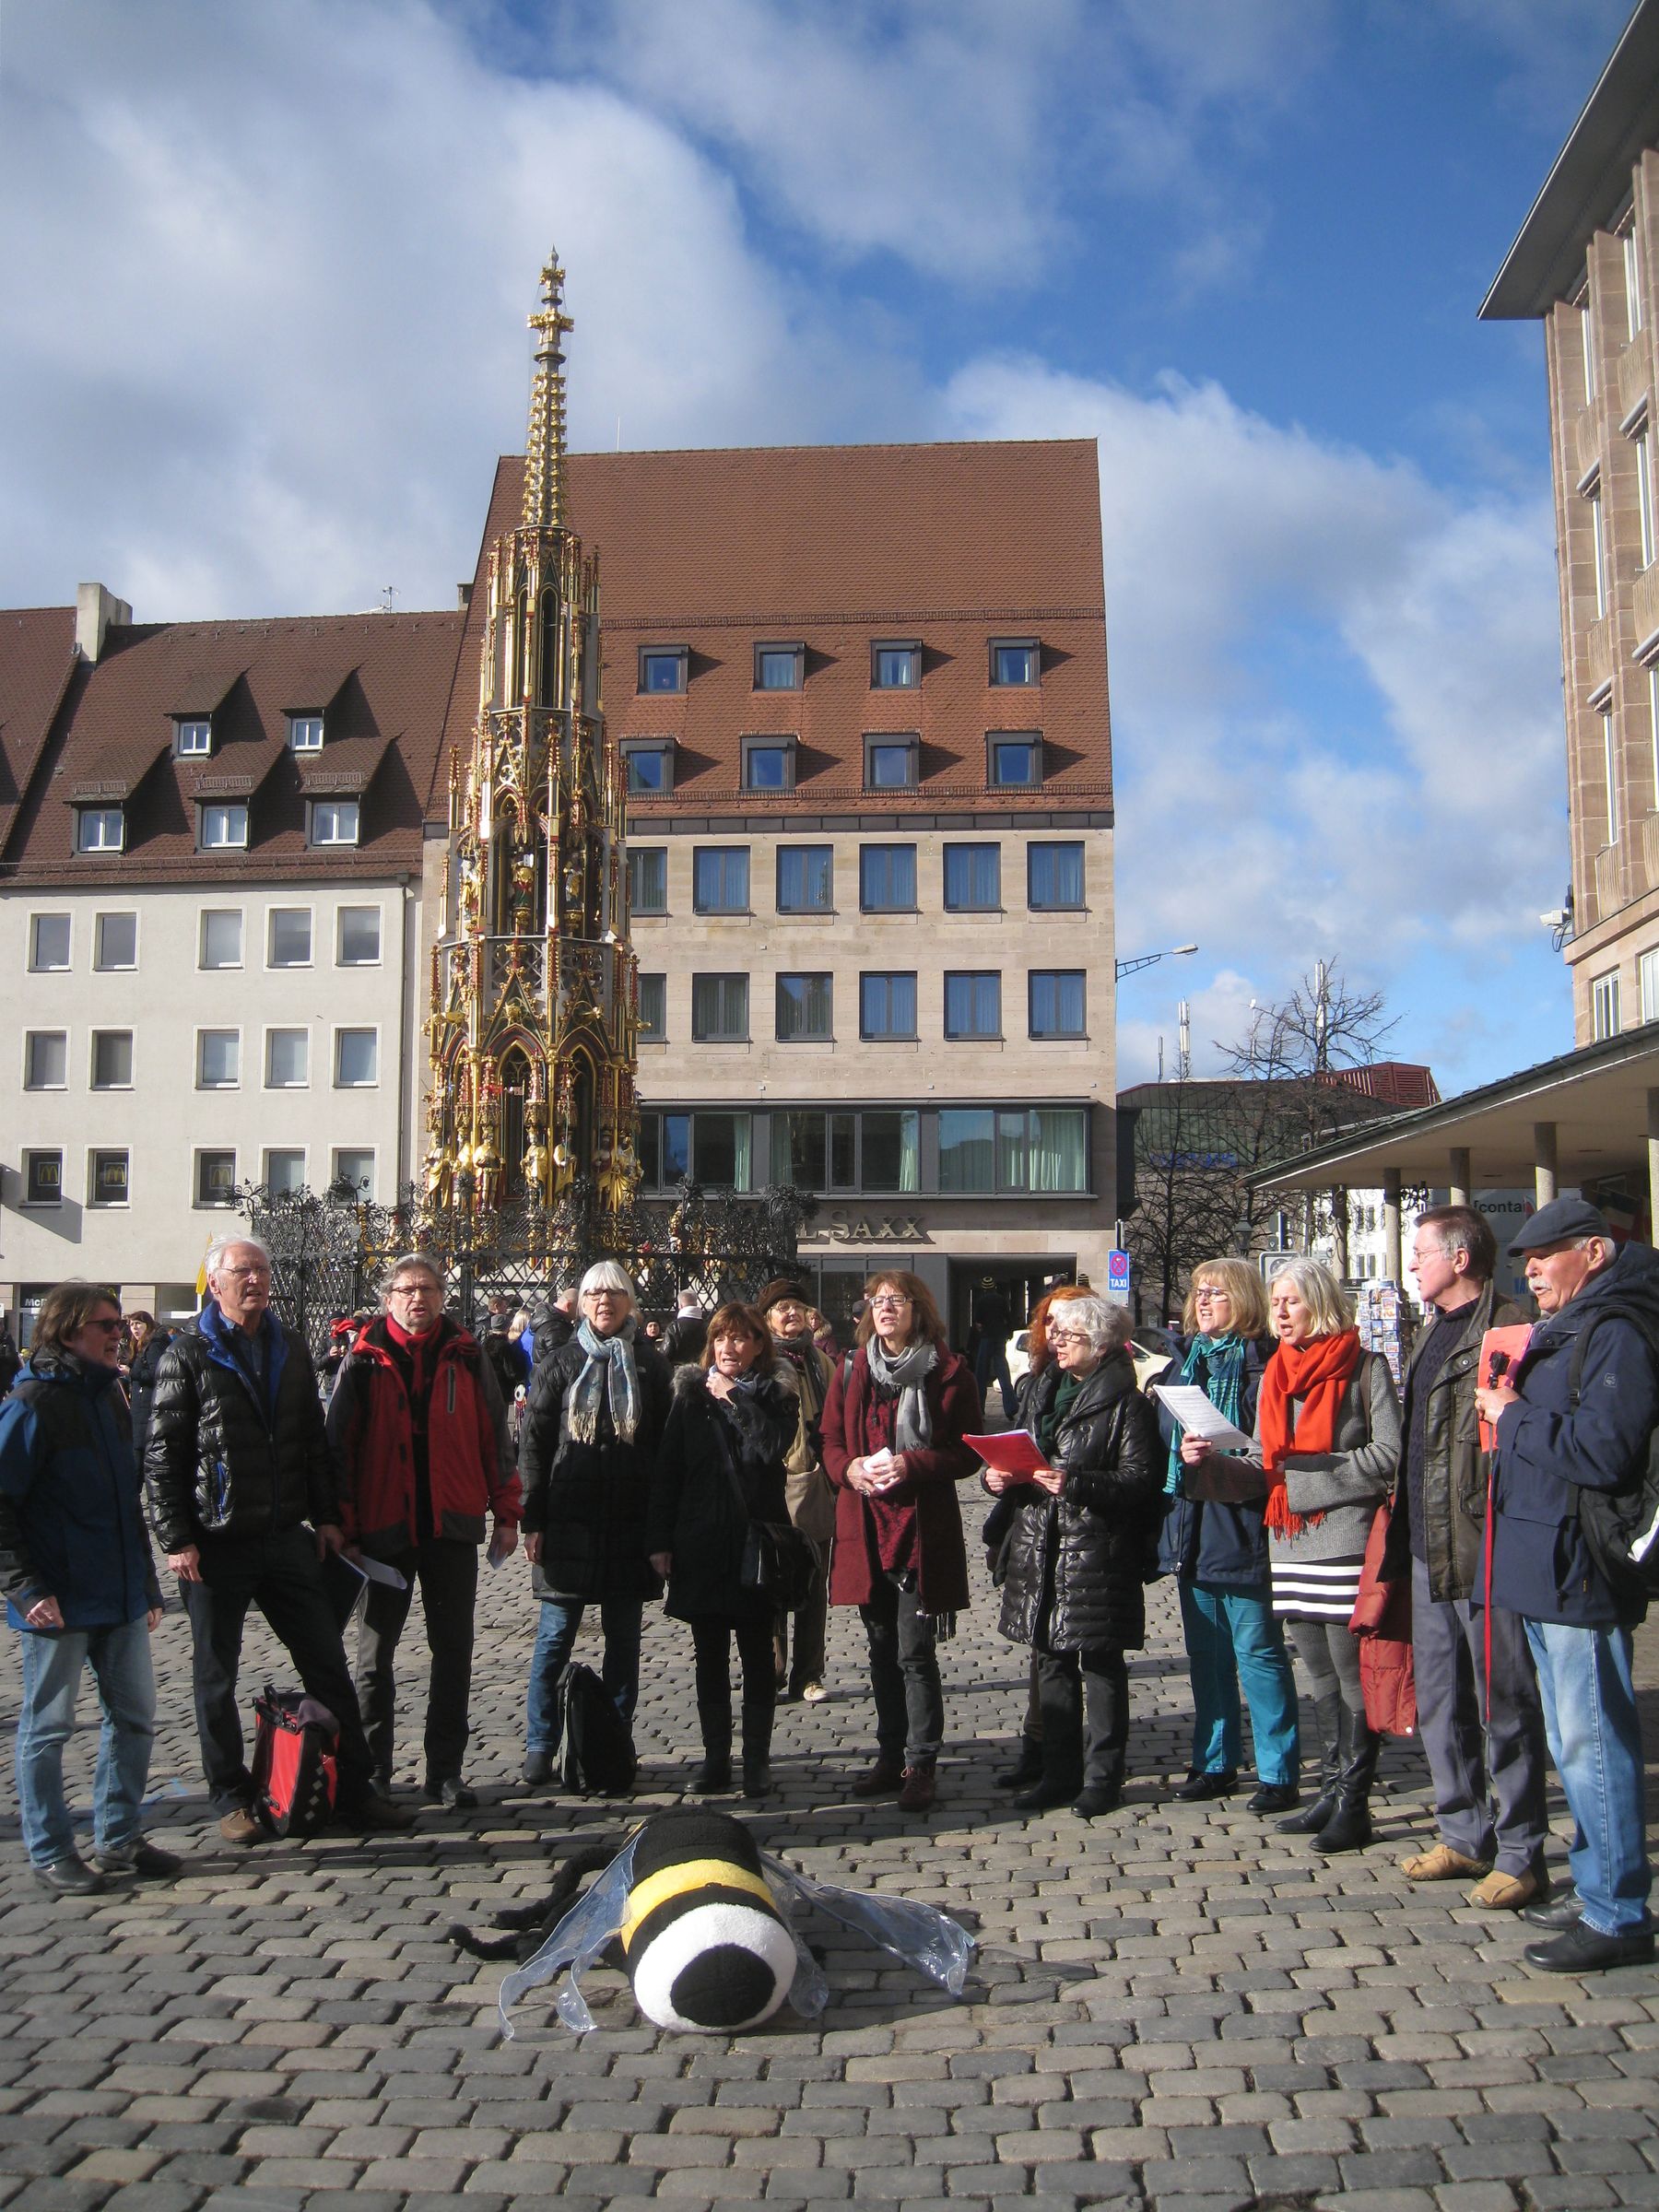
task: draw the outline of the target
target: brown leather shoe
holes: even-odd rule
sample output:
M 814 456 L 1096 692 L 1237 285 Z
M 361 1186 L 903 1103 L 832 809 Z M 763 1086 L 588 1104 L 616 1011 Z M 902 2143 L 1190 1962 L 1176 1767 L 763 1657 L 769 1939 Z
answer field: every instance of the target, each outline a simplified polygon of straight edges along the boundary
M 238 1807 L 223 1816 L 218 1822 L 219 1834 L 226 1842 L 241 1847 L 250 1847 L 264 1840 L 265 1831 L 249 1808 Z
M 930 1764 L 904 1768 L 898 1801 L 899 1808 L 907 1812 L 924 1813 L 932 1809 L 935 1800 L 936 1789 L 935 1769 Z
M 1490 1862 L 1468 1857 L 1443 1841 L 1437 1841 L 1430 1850 L 1399 1860 L 1400 1867 L 1409 1880 L 1416 1882 L 1486 1877 L 1491 1872 Z
M 874 1797 L 888 1794 L 895 1791 L 905 1778 L 906 1771 L 899 1760 L 879 1755 L 871 1767 L 851 1784 L 852 1794 L 860 1797 Z

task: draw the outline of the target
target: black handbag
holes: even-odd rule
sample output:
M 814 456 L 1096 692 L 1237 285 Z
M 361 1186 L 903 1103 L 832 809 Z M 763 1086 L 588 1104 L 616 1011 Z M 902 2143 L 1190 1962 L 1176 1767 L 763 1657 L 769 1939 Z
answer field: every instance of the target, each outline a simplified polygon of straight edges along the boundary
M 792 1524 L 752 1521 L 747 1523 L 740 1574 L 741 1587 L 764 1598 L 776 1612 L 794 1612 L 806 1602 L 818 1566 L 812 1546 Z

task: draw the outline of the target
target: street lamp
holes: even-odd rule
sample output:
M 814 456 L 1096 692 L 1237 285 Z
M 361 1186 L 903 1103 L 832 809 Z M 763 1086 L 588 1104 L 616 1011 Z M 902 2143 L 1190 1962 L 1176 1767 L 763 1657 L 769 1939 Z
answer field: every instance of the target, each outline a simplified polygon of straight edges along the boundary
M 1180 957 L 1194 955 L 1200 949 L 1196 944 L 1187 944 L 1182 946 L 1126 959 L 1115 959 L 1115 980 L 1120 980 L 1126 975 L 1144 970 L 1168 957 Z

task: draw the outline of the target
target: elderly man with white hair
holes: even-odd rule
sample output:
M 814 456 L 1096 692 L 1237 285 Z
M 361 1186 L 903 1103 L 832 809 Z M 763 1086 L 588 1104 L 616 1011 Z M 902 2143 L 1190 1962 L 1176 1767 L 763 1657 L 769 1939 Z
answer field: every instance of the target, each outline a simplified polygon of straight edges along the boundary
M 663 1593 L 647 1552 L 646 1516 L 655 1460 L 672 1398 L 670 1369 L 638 1327 L 633 1283 L 618 1265 L 603 1261 L 589 1268 L 580 1286 L 580 1323 L 571 1340 L 536 1363 L 520 1442 L 519 1465 L 524 1483 L 524 1547 L 541 1611 L 527 1699 L 525 1781 L 535 1785 L 549 1780 L 557 1737 L 557 1688 L 588 1602 L 599 1604 L 604 1638 L 602 1680 L 625 1720 L 631 1720 L 637 1699 L 643 1602 Z
M 174 1335 L 159 1368 L 144 1464 L 150 1524 L 178 1582 L 193 1632 L 194 1705 L 205 1774 L 225 1841 L 250 1846 L 261 1839 L 236 1700 L 243 1621 L 255 1605 L 289 1654 L 307 1694 L 320 1701 L 339 1723 L 337 1817 L 359 1831 L 407 1828 L 414 1815 L 378 1800 L 371 1788 L 370 1754 L 337 1626 L 324 1586 L 321 1560 L 343 1545 L 338 1491 L 312 1363 L 304 1340 L 271 1312 L 271 1255 L 257 1240 L 233 1233 L 214 1241 L 205 1265 L 209 1292 L 199 1314 Z

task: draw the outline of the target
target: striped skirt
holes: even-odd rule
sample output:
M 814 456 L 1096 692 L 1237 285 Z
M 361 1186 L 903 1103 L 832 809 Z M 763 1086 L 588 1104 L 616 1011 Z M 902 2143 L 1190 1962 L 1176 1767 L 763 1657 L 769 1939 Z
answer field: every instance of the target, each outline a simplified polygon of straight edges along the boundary
M 1363 1554 L 1308 1560 L 1270 1556 L 1272 1610 L 1278 1618 L 1347 1622 L 1357 1602 L 1363 1565 Z

